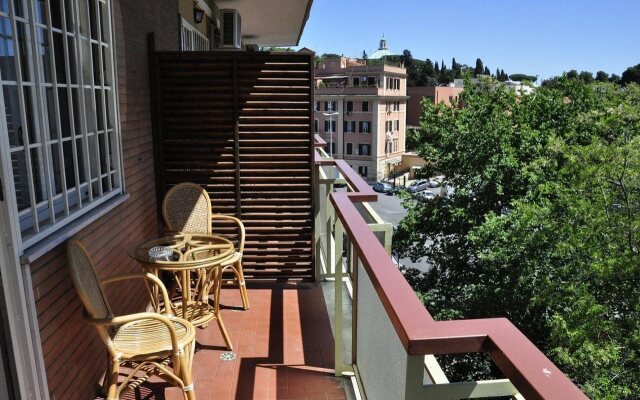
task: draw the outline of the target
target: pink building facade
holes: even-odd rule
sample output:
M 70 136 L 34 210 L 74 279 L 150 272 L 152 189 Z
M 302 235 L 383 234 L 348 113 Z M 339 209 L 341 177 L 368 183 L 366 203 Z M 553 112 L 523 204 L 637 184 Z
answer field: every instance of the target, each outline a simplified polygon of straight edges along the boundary
M 424 87 L 408 87 L 407 92 L 408 97 L 407 104 L 407 125 L 410 127 L 418 127 L 420 124 L 420 116 L 422 113 L 422 107 L 421 102 L 423 98 L 429 99 L 433 104 L 444 103 L 447 105 L 451 105 L 453 101 L 458 98 L 463 89 L 460 87 L 450 87 L 446 86 L 432 87 Z
M 385 179 L 393 173 L 401 169 L 401 156 L 405 151 L 406 115 L 406 69 L 400 66 L 385 65 L 378 61 L 358 60 L 344 57 L 323 59 L 316 67 L 315 76 L 316 85 L 315 96 L 315 130 L 327 143 L 327 152 L 332 154 L 334 158 L 341 158 L 347 160 L 354 170 L 369 181 Z

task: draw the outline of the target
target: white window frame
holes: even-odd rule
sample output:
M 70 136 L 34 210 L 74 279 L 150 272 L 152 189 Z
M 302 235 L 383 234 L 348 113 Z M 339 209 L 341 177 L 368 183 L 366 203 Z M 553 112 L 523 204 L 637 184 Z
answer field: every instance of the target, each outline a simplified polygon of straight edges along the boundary
M 49 0 L 43 2 L 46 9 L 43 15 L 32 0 L 20 0 L 22 12 L 18 15 L 13 1 L 9 2 L 8 14 L 0 11 L 0 21 L 10 23 L 12 43 L 17 43 L 18 31 L 27 51 L 9 61 L 15 69 L 15 80 L 0 80 L 0 132 L 9 136 L 9 123 L 5 105 L 5 89 L 13 88 L 18 98 L 12 98 L 11 119 L 12 131 L 23 141 L 3 144 L 2 159 L 6 194 L 12 197 L 13 211 L 16 215 L 15 231 L 19 231 L 17 249 L 20 254 L 68 224 L 124 192 L 124 184 L 115 63 L 115 43 L 112 0 L 76 0 L 60 2 L 60 26 L 53 26 Z M 18 204 L 17 195 L 26 187 L 29 193 Z M 18 111 L 20 127 L 13 130 L 18 121 L 13 114 Z M 65 71 L 58 74 L 56 70 L 63 65 Z M 30 71 L 25 79 L 22 69 Z M 17 189 L 16 178 L 23 182 Z M 63 119 L 69 125 L 63 128 Z M 72 10 L 65 9 L 70 3 Z
M 210 42 L 206 35 L 201 33 L 201 32 L 183 17 L 181 17 L 181 51 L 206 51 L 210 50 Z

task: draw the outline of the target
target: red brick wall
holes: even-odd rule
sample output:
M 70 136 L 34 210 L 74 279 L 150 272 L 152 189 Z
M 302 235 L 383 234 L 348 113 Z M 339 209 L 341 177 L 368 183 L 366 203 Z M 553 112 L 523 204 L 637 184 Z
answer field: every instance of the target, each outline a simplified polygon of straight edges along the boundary
M 152 146 L 146 32 L 156 32 L 156 45 L 159 50 L 177 50 L 179 41 L 178 9 L 176 0 L 114 0 L 114 16 L 116 39 L 117 70 L 126 192 L 130 193 L 131 198 L 77 235 L 87 247 L 96 265 L 99 276 L 103 277 L 130 271 L 139 271 L 139 266 L 127 256 L 127 249 L 133 243 L 156 232 L 157 221 Z M 33 285 L 49 389 L 52 400 L 93 399 L 97 385 L 106 365 L 105 349 L 94 328 L 82 320 L 82 308 L 68 273 L 65 249 L 63 244 L 39 259 L 31 266 Z M 107 294 L 115 313 L 138 311 L 144 308 L 144 290 L 137 290 L 135 286 L 119 286 L 110 289 Z

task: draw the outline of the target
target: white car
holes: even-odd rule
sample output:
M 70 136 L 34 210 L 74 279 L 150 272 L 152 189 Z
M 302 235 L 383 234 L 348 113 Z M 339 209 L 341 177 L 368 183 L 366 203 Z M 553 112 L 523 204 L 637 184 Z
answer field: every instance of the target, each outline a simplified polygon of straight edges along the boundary
M 427 201 L 431 201 L 435 199 L 437 197 L 436 194 L 433 193 L 428 191 L 424 191 L 417 194 L 417 196 L 419 196 L 423 199 Z

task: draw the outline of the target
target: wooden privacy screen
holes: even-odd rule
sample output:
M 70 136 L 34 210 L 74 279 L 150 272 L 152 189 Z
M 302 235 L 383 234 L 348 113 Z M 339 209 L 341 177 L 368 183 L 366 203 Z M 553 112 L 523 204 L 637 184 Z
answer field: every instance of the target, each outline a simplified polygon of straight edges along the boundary
M 151 52 L 152 96 L 154 101 L 155 163 L 159 199 L 173 185 L 183 182 L 193 182 L 205 187 L 212 199 L 212 212 L 234 215 L 242 219 L 246 227 L 246 243 L 243 261 L 248 279 L 273 280 L 311 279 L 313 275 L 312 228 L 312 136 L 313 54 L 221 51 L 207 52 Z M 213 226 L 214 232 L 234 236 L 235 230 L 230 226 Z

